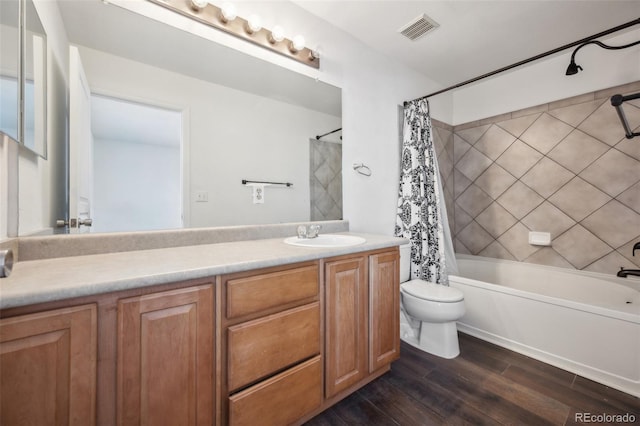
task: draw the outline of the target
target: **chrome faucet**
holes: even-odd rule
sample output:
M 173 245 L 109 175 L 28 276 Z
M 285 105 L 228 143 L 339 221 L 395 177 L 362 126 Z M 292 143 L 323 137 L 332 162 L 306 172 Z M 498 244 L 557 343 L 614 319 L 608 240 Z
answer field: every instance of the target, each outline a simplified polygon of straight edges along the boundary
M 303 239 L 309 239 L 318 237 L 320 229 L 321 229 L 321 225 L 314 225 L 316 224 L 307 226 L 303 225 L 298 226 L 297 231 L 298 238 Z
M 307 237 L 310 238 L 314 238 L 318 237 L 320 229 L 321 229 L 321 225 L 314 224 L 309 226 L 308 229 Z
M 640 269 L 626 269 L 620 266 L 620 270 L 616 273 L 618 277 L 623 277 L 625 278 L 630 275 L 635 276 L 639 276 L 640 278 Z M 632 255 L 635 256 L 635 252 L 636 250 L 640 250 L 640 242 L 638 242 L 634 244 L 632 251 Z

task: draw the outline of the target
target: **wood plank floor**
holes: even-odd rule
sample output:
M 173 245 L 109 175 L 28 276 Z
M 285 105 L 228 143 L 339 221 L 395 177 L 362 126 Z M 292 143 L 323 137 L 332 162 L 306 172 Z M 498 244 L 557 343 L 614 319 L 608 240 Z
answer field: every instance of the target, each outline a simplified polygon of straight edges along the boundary
M 635 422 L 601 422 L 596 424 L 640 424 L 640 399 L 476 338 L 460 333 L 461 355 L 453 360 L 445 360 L 417 350 L 402 342 L 400 359 L 392 364 L 391 371 L 308 422 L 308 426 L 341 425 L 491 425 L 570 425 L 588 423 L 581 422 L 580 413 L 589 413 L 593 415 L 634 415 Z

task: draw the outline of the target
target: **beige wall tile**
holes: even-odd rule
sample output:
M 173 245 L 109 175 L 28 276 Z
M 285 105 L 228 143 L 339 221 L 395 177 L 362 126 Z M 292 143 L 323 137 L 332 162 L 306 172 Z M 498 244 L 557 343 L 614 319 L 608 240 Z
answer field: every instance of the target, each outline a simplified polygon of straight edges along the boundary
M 522 183 L 518 181 L 506 191 L 497 199 L 498 203 L 518 219 L 521 219 L 545 200 L 532 190 Z
M 451 138 L 439 129 L 441 139 L 449 138 L 449 151 L 440 149 L 441 166 L 450 169 L 449 159 L 455 163 L 453 174 L 446 179 L 446 172 L 442 172 L 449 189 L 445 189 L 446 196 L 454 199 L 453 208 L 451 225 L 457 236 L 454 241 L 457 252 L 571 268 L 585 268 L 608 273 L 613 263 L 625 260 L 627 264 L 640 268 L 640 254 L 631 257 L 632 243 L 640 240 L 640 143 L 625 138 L 620 121 L 609 101 L 611 94 L 640 92 L 640 82 L 624 86 L 578 96 L 457 126 Z M 552 233 L 552 246 L 542 248 L 528 245 L 528 230 Z M 624 107 L 630 111 L 632 126 L 640 132 L 640 103 L 627 102 Z M 519 139 L 511 143 L 504 133 Z
M 582 221 L 581 224 L 592 233 L 614 248 L 618 248 L 633 240 L 640 231 L 640 215 L 622 204 L 616 200 L 612 200 Z
M 487 125 L 481 125 L 469 128 L 463 129 L 458 130 L 457 126 L 455 132 L 466 141 L 472 145 L 476 143 L 485 132 L 489 129 L 490 125 L 486 124 Z
M 494 163 L 481 175 L 476 179 L 475 184 L 479 187 L 494 199 L 496 199 L 513 184 L 514 184 L 517 179 L 500 166 Z
M 555 193 L 547 200 L 575 220 L 579 222 L 606 203 L 612 198 L 608 195 L 579 177 L 576 177 Z
M 625 191 L 617 197 L 617 200 L 639 213 L 640 213 L 640 181 Z
M 578 126 L 579 129 L 609 145 L 614 146 L 620 141 L 625 138 L 625 133 L 615 108 L 614 108 L 606 101 L 592 114 Z M 640 109 L 634 107 L 629 108 L 625 108 L 625 114 L 631 129 L 640 125 Z
M 462 138 L 456 134 L 454 134 L 453 148 L 454 156 L 453 154 L 454 163 L 457 163 L 471 147 L 472 145 L 467 142 Z
M 532 231 L 543 232 L 550 232 L 552 240 L 576 224 L 576 222 L 556 207 L 547 201 L 543 203 L 522 219 L 522 223 L 529 229 Z
M 492 160 L 474 148 L 471 148 L 461 159 L 456 165 L 456 169 L 460 171 L 469 179 L 473 181 L 481 174 L 492 164 Z
M 521 181 L 529 187 L 536 191 L 540 195 L 545 198 L 549 197 L 575 176 L 574 174 L 549 158 L 545 157 L 539 162 L 522 177 Z
M 614 147 L 624 153 L 636 159 L 636 160 L 640 160 L 640 143 L 636 137 L 632 138 L 634 139 L 629 139 L 625 138 Z M 636 132 L 640 132 L 640 128 L 638 128 L 633 131 Z
M 593 101 L 578 104 L 556 109 L 550 110 L 548 114 L 574 127 L 576 127 L 598 108 L 603 102 L 602 100 L 594 101 Z
M 493 124 L 476 143 L 473 147 L 478 150 L 494 161 L 517 139 L 512 135 L 499 127 Z
M 472 254 L 476 255 L 492 242 L 494 239 L 479 225 L 474 220 L 458 234 L 457 238 Z
M 610 247 L 582 226 L 578 224 L 553 241 L 553 248 L 563 257 L 569 261 L 572 265 L 578 269 L 583 268 L 612 251 Z
M 501 235 L 517 222 L 517 219 L 501 206 L 498 203 L 494 202 L 477 216 L 474 220 L 495 238 L 497 238 Z
M 571 269 L 576 269 L 570 263 L 559 254 L 551 247 L 543 247 L 535 253 L 527 258 L 524 262 L 543 265 L 559 267 Z
M 621 256 L 618 252 L 613 251 L 596 261 L 584 268 L 584 270 L 600 273 L 607 274 L 613 276 L 619 271 L 621 267 L 629 269 L 634 269 L 634 268 L 625 257 Z
M 524 131 L 539 118 L 540 114 L 533 114 L 522 117 L 515 118 L 503 121 L 498 121 L 496 124 L 500 127 L 516 137 L 521 136 Z
M 511 260 L 517 260 L 510 252 L 497 241 L 493 241 L 493 242 L 479 253 L 480 257 L 481 256 L 500 259 Z
M 523 175 L 536 163 L 544 156 L 541 153 L 535 150 L 520 140 L 516 140 L 495 162 L 517 178 Z
M 520 137 L 520 139 L 543 154 L 547 153 L 554 147 L 574 129 L 570 126 L 546 113 L 541 115 L 539 119 L 534 122 Z
M 498 242 L 510 252 L 518 261 L 522 261 L 527 258 L 540 249 L 540 247 L 531 245 L 528 242 L 528 235 L 529 231 L 525 226 L 520 223 L 518 223 L 511 228 L 498 239 Z
M 472 184 L 457 200 L 457 206 L 461 207 L 466 212 L 473 217 L 475 217 L 491 204 L 493 200 L 483 191 L 475 185 Z
M 580 173 L 580 177 L 587 181 L 601 190 L 614 197 L 621 193 L 636 183 L 640 178 L 640 161 L 626 155 L 615 149 L 611 149 Z
M 632 252 L 633 247 L 636 242 L 640 242 L 640 232 L 635 238 L 625 245 L 617 249 L 616 251 L 634 265 L 640 269 L 640 252 L 636 251 L 636 255 L 633 257 Z
M 548 153 L 549 157 L 568 169 L 577 174 L 606 152 L 609 148 L 609 146 L 579 130 L 575 129 L 562 141 Z

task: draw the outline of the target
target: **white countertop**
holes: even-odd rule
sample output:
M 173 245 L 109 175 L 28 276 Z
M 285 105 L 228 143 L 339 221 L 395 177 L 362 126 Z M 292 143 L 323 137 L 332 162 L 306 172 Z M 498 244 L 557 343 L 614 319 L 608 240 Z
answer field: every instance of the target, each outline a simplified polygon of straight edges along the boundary
M 102 254 L 17 262 L 10 276 L 0 280 L 0 309 L 60 300 L 214 276 L 223 274 L 305 261 L 401 245 L 408 241 L 401 238 L 370 234 L 344 233 L 364 237 L 367 242 L 356 246 L 336 248 L 316 248 L 292 246 L 284 243 L 284 238 L 255 240 Z

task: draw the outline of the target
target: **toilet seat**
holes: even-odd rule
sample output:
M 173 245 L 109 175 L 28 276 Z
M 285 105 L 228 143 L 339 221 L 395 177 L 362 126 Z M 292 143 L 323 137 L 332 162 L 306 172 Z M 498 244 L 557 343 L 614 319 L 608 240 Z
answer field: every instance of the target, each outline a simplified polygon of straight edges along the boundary
M 464 298 L 464 294 L 458 289 L 447 286 L 436 284 L 419 279 L 415 279 L 401 284 L 401 289 L 405 292 L 415 297 L 426 300 L 437 302 L 452 303 L 462 301 Z

